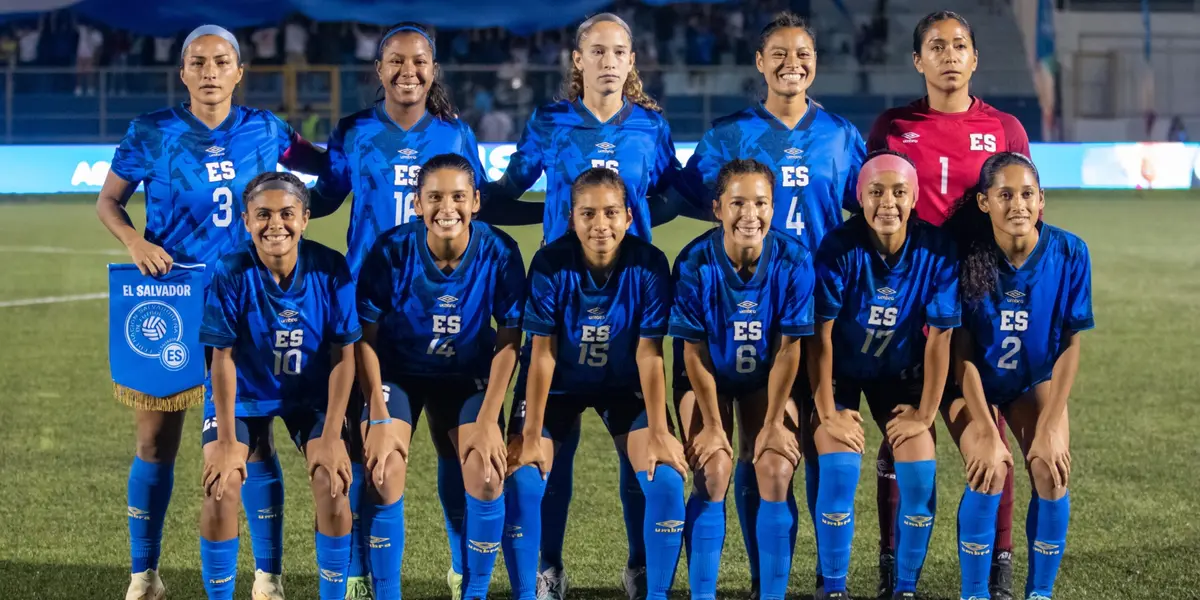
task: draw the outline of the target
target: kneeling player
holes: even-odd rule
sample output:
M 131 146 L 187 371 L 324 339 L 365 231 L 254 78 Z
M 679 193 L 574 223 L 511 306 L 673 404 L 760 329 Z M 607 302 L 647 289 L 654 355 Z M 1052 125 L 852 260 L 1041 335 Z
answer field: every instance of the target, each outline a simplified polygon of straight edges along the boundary
M 399 600 L 404 537 L 403 496 L 411 434 L 423 410 L 428 411 L 432 437 L 439 459 L 460 461 L 463 482 L 439 482 L 439 486 L 466 493 L 463 589 L 466 600 L 485 599 L 504 527 L 503 485 L 507 452 L 501 428 L 504 397 L 517 362 L 525 284 L 524 265 L 516 242 L 505 233 L 472 219 L 480 204 L 472 163 L 458 154 L 441 154 L 424 163 L 418 177 L 415 210 L 422 220 L 398 226 L 381 234 L 366 257 L 358 281 L 359 312 L 365 327 L 360 350 L 360 382 L 367 405 L 363 408 L 364 456 L 377 499 L 373 510 L 367 509 L 368 552 L 377 600 Z M 494 317 L 500 330 L 491 327 Z
M 869 158 L 859 173 L 857 195 L 864 211 L 833 231 L 823 240 L 815 261 L 818 281 L 814 301 L 818 323 L 816 336 L 809 341 L 810 372 L 815 373 L 814 399 L 816 416 L 810 424 L 818 457 L 805 456 L 807 461 L 819 461 L 820 472 L 815 521 L 820 564 L 827 598 L 848 598 L 846 583 L 854 526 L 854 503 L 864 441 L 859 410 L 860 394 L 865 394 L 872 414 L 896 458 L 897 482 L 901 491 L 895 599 L 915 599 L 916 584 L 930 538 L 934 518 L 935 450 L 932 430 L 948 372 L 951 329 L 960 325 L 957 279 L 957 258 L 949 235 L 920 220 L 911 212 L 919 190 L 916 170 L 906 158 L 886 150 Z
M 743 452 L 754 461 L 761 503 L 756 521 L 756 539 L 760 568 L 761 599 L 782 600 L 788 584 L 796 509 L 791 491 L 792 475 L 800 458 L 796 404 L 790 396 L 800 359 L 800 338 L 813 333 L 812 295 L 814 280 L 811 258 L 798 239 L 771 231 L 773 172 L 755 160 L 734 160 L 724 165 L 718 175 L 714 211 L 722 225 L 692 241 L 679 255 L 675 267 L 676 296 L 670 322 L 670 335 L 684 340 L 683 361 L 694 394 L 684 394 L 677 409 L 690 462 L 695 475 L 695 488 L 687 504 L 686 534 L 690 557 L 689 574 L 693 599 L 714 598 L 725 530 L 724 500 L 732 468 L 732 410 L 736 401 Z
M 1037 220 L 1045 203 L 1036 168 L 1028 158 L 1016 153 L 999 153 L 984 162 L 977 187 L 962 198 L 945 226 L 957 237 L 961 255 L 961 293 L 963 300 L 963 328 L 955 334 L 953 366 L 961 391 L 942 407 L 946 423 L 966 462 L 968 482 L 959 510 L 959 551 L 963 597 L 988 598 L 988 575 L 1001 489 L 1012 460 L 992 422 L 994 406 L 1004 415 L 1022 450 L 1034 489 L 1026 525 L 1030 560 L 1025 598 L 1050 599 L 1064 549 L 1069 517 L 1068 483 L 1071 467 L 1067 402 L 1078 369 L 1081 341 L 1079 333 L 1094 327 L 1090 293 L 1090 262 L 1086 244 L 1075 235 Z
M 666 255 L 648 242 L 626 233 L 632 220 L 623 179 L 612 169 L 594 168 L 584 172 L 572 183 L 571 233 L 539 250 L 532 262 L 523 326 L 530 336 L 516 389 L 514 413 L 509 425 L 510 441 L 505 553 L 516 600 L 534 600 L 538 571 L 542 497 L 556 448 L 570 434 L 581 412 L 593 407 L 605 422 L 619 454 L 632 464 L 647 501 L 642 530 L 646 544 L 645 588 L 648 600 L 665 600 L 674 576 L 682 541 L 684 518 L 683 484 L 686 466 L 681 445 L 670 430 L 666 407 L 663 345 L 672 301 L 670 273 Z
M 238 550 L 238 517 L 241 485 L 246 477 L 246 458 L 270 430 L 274 417 L 282 417 L 296 445 L 307 457 L 316 511 L 316 551 L 322 600 L 343 600 L 346 590 L 345 572 L 349 561 L 351 513 L 345 492 L 351 482 L 350 462 L 342 436 L 345 411 L 354 376 L 354 344 L 361 332 L 355 308 L 354 288 L 344 256 L 302 236 L 308 222 L 308 193 L 302 182 L 291 174 L 270 172 L 254 177 L 245 191 L 243 220 L 253 240 L 218 262 L 207 297 L 200 341 L 212 349 L 211 375 L 204 415 L 204 499 L 200 521 L 202 574 L 209 599 L 232 600 L 234 592 Z

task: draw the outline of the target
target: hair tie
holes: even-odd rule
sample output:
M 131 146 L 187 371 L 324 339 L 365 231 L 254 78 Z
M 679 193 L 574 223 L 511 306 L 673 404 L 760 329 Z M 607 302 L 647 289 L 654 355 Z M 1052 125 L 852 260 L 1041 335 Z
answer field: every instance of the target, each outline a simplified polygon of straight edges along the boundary
M 918 197 L 918 179 L 916 169 L 909 161 L 898 155 L 887 153 L 879 154 L 865 162 L 862 166 L 859 173 L 856 188 L 856 198 L 861 206 L 863 193 L 871 178 L 880 173 L 890 171 L 898 173 L 905 179 L 911 189 L 911 194 L 915 202 Z
M 229 31 L 221 26 L 209 24 L 196 27 L 185 39 L 181 49 L 180 60 L 182 61 L 187 48 L 192 42 L 201 37 L 209 35 L 213 35 L 221 38 L 228 42 L 232 47 L 237 55 L 240 64 L 240 46 L 235 36 Z

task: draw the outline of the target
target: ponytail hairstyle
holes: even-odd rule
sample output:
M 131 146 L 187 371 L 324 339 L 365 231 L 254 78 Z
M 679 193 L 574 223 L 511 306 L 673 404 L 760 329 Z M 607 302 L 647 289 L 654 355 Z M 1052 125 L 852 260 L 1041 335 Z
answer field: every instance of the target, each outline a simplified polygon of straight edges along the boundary
M 417 177 L 417 184 L 418 196 L 422 192 L 429 176 L 434 172 L 441 170 L 455 170 L 468 175 L 472 192 L 476 192 L 477 173 L 469 160 L 460 154 L 450 153 L 444 153 L 432 157 L 422 165 Z
M 272 190 L 281 190 L 297 199 L 306 213 L 310 208 L 310 196 L 308 188 L 297 176 L 289 172 L 266 171 L 252 178 L 243 191 L 243 207 L 248 207 L 251 201 L 264 192 Z
M 572 212 L 575 204 L 575 199 L 583 190 L 594 187 L 608 187 L 618 191 L 624 205 L 628 208 L 628 195 L 625 183 L 617 171 L 604 167 L 593 167 L 581 173 L 573 182 L 570 190 L 571 204 L 570 208 Z
M 422 36 L 429 43 L 431 56 L 434 60 L 433 79 L 428 90 L 425 102 L 425 109 L 435 117 L 447 121 L 457 119 L 457 111 L 451 100 L 450 95 L 441 80 L 442 70 L 436 60 L 436 40 L 434 35 L 426 26 L 416 22 L 406 21 L 391 26 L 381 37 L 377 48 L 376 57 L 377 66 L 382 59 L 383 49 L 389 39 L 397 34 L 409 32 Z M 381 82 L 377 95 L 377 101 L 384 98 L 384 88 Z
M 767 41 L 770 37 L 780 29 L 791 28 L 797 28 L 802 29 L 812 42 L 814 46 L 814 54 L 816 43 L 816 32 L 804 18 L 790 11 L 784 11 L 776 14 L 772 20 L 764 26 L 760 33 L 757 53 L 761 53 L 765 50 Z
M 622 93 L 630 102 L 650 111 L 661 113 L 662 109 L 657 102 L 645 92 L 636 66 L 632 66 L 624 84 Z M 618 24 L 625 32 L 630 41 L 631 49 L 633 42 L 633 37 L 631 29 L 625 21 L 613 13 L 601 13 L 586 20 L 578 26 L 575 36 L 573 50 L 581 53 L 581 45 L 588 32 L 598 23 L 609 22 Z M 563 99 L 573 101 L 583 96 L 584 90 L 583 74 L 575 65 L 572 59 L 570 73 L 564 81 L 561 95 Z
M 976 43 L 975 32 L 965 17 L 953 11 L 943 10 L 928 14 L 919 21 L 913 31 L 912 46 L 914 55 L 921 56 L 924 37 L 933 26 L 942 21 L 951 20 L 957 21 L 968 33 L 970 38 L 972 51 L 977 55 L 978 51 Z
M 990 217 L 978 208 L 978 195 L 985 195 L 994 184 L 996 174 L 1008 166 L 1019 165 L 1031 171 L 1040 190 L 1040 177 L 1034 163 L 1026 156 L 1013 152 L 1001 152 L 991 156 L 983 163 L 978 183 L 964 192 L 963 196 L 956 201 L 943 228 L 951 233 L 958 245 L 960 266 L 959 283 L 960 296 L 967 304 L 975 304 L 992 293 L 996 288 L 1000 264 L 1004 257 L 996 243 Z
M 775 185 L 775 176 L 771 169 L 759 161 L 752 159 L 735 159 L 723 165 L 719 172 L 716 184 L 716 199 L 718 203 L 725 192 L 732 178 L 736 176 L 758 174 L 768 180 L 769 188 L 773 190 Z

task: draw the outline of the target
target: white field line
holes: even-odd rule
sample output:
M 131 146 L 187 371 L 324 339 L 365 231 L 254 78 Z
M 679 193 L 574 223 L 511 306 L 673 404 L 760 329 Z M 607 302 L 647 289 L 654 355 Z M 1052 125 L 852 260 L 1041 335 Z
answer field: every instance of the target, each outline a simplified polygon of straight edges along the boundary
M 108 293 L 90 293 L 88 294 L 83 294 L 34 298 L 4 301 L 0 301 L 0 308 L 5 308 L 47 304 L 53 304 L 71 302 L 103 299 L 108 298 Z
M 91 255 L 122 256 L 127 254 L 127 252 L 115 249 L 78 249 L 58 247 L 42 246 L 0 246 L 0 252 L 19 253 L 58 254 Z

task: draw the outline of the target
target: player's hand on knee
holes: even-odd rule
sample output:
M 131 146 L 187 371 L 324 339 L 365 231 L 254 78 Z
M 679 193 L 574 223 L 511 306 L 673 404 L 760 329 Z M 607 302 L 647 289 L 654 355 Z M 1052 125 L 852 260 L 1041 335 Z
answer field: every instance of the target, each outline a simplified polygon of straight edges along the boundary
M 732 460 L 732 448 L 722 427 L 718 426 L 705 426 L 695 437 L 689 449 L 689 455 L 690 465 L 694 471 L 700 471 L 716 455 L 723 452 Z
M 889 444 L 894 448 L 906 441 L 919 436 L 928 431 L 931 424 L 923 420 L 915 407 L 906 404 L 897 406 L 892 412 L 892 418 L 888 421 L 886 429 Z
M 543 479 L 547 479 L 550 463 L 550 458 L 545 450 L 545 438 L 540 435 L 535 436 L 527 435 L 519 435 L 512 438 L 509 443 L 507 455 L 508 459 L 508 467 L 507 471 L 509 475 L 521 468 L 527 466 L 533 466 L 537 468 Z
M 484 483 L 491 483 L 494 478 L 501 478 L 506 471 L 508 454 L 503 435 L 498 424 L 494 421 L 486 421 L 464 424 L 459 427 L 459 435 L 458 456 L 461 465 L 465 466 L 472 451 L 478 453 L 483 460 L 485 467 Z
M 964 446 L 974 449 L 963 456 L 966 462 L 968 486 L 974 491 L 985 493 L 992 493 L 996 490 L 1000 489 L 1013 461 L 1011 453 L 1004 445 L 999 433 L 991 423 L 972 423 L 968 429 L 976 429 L 963 434 L 976 436 L 972 443 Z
M 824 428 L 827 434 L 835 440 L 861 454 L 865 447 L 865 433 L 862 426 L 863 418 L 858 411 L 846 409 L 836 411 L 827 418 L 821 420 L 820 427 Z
M 215 446 L 205 463 L 203 475 L 203 484 L 205 495 L 214 497 L 218 501 L 222 500 L 226 491 L 241 486 L 247 477 L 246 458 L 247 453 L 246 446 L 237 442 L 221 441 L 212 442 Z
M 1035 459 L 1039 459 L 1047 465 L 1055 488 L 1064 488 L 1068 486 L 1071 467 L 1071 458 L 1065 433 L 1057 427 L 1042 427 L 1036 432 L 1028 454 L 1026 460 L 1031 463 Z
M 369 426 L 364 441 L 363 451 L 366 469 L 371 472 L 374 485 L 378 487 L 383 485 L 388 461 L 398 459 L 406 463 L 409 459 L 407 445 L 402 435 L 400 424 L 388 418 L 387 422 Z
M 173 265 L 173 260 L 167 252 L 161 247 L 143 239 L 139 238 L 132 244 L 128 248 L 132 260 L 142 274 L 156 276 L 168 273 Z
M 659 431 L 652 432 L 649 436 L 646 449 L 646 468 L 648 481 L 653 481 L 656 467 L 661 464 L 673 469 L 686 479 L 688 467 L 683 446 L 680 442 L 669 430 L 665 428 Z
M 311 482 L 318 469 L 324 468 L 330 477 L 330 488 L 331 498 L 346 494 L 352 482 L 352 475 L 350 461 L 345 444 L 338 435 L 328 437 L 322 436 L 312 440 L 306 445 L 306 453 L 308 465 L 308 475 Z
M 754 453 L 754 463 L 757 463 L 766 452 L 773 452 L 783 457 L 795 468 L 802 457 L 799 442 L 794 432 L 788 429 L 782 421 L 766 422 L 756 438 Z

